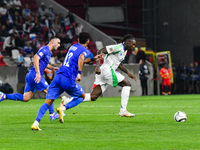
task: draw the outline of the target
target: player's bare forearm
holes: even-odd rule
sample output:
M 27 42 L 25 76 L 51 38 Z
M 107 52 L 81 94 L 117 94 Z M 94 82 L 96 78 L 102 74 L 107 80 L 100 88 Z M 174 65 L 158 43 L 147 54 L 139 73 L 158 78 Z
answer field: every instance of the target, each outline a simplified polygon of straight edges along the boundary
M 34 65 L 34 66 L 36 73 L 40 73 L 39 64 L 40 57 L 36 54 L 34 57 L 33 61 Z
M 83 66 L 85 57 L 82 53 L 79 57 L 78 62 L 78 71 L 82 71 Z
M 136 82 L 137 80 L 137 78 L 129 72 L 128 71 L 124 66 L 122 63 L 121 63 L 118 68 L 129 76 L 130 78 L 135 80 Z
M 127 69 L 124 67 L 123 63 L 120 63 L 119 67 L 118 68 L 122 71 L 127 74 L 129 73 Z
M 57 71 L 59 68 L 53 66 L 49 64 L 47 66 L 48 69 L 54 70 L 52 71 Z

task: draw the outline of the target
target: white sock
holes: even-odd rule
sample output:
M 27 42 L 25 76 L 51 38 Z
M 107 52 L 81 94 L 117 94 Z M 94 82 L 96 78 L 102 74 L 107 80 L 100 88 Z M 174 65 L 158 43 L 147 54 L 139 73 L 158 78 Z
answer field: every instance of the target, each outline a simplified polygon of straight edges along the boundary
M 66 107 L 65 106 L 61 106 L 62 111 L 64 112 L 66 109 Z
M 39 124 L 39 122 L 35 120 L 34 123 L 34 125 L 38 126 Z
M 66 99 L 64 101 L 64 105 L 68 104 L 69 102 L 73 100 L 73 97 L 66 97 Z
M 121 95 L 121 107 L 120 111 L 125 111 L 128 103 L 130 92 L 131 87 L 127 86 L 125 86 L 122 88 Z
M 84 98 L 83 102 L 90 101 L 91 101 L 91 97 L 90 93 L 85 93 L 85 100 Z

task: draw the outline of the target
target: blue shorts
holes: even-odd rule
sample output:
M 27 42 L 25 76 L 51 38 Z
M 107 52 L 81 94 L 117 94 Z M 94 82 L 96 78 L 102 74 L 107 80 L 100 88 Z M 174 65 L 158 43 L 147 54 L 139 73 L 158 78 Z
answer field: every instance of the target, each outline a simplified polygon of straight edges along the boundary
M 53 100 L 57 99 L 59 95 L 61 95 L 64 91 L 71 96 L 77 98 L 75 97 L 79 97 L 83 94 L 83 90 L 82 87 L 68 77 L 65 76 L 61 74 L 56 74 L 56 75 L 50 85 L 47 92 L 46 98 L 49 99 Z
M 47 82 L 43 77 L 42 75 L 40 81 L 38 84 L 34 81 L 36 74 L 34 74 L 31 72 L 29 72 L 26 76 L 26 83 L 24 91 L 24 93 L 27 92 L 32 91 L 34 93 L 37 88 L 38 91 L 42 91 L 48 88 L 49 86 Z

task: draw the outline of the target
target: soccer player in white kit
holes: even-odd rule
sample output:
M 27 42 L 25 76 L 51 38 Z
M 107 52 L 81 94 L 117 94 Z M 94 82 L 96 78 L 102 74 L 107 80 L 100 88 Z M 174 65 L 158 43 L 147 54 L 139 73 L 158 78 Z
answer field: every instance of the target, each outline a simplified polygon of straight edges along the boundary
M 84 101 L 95 101 L 106 89 L 108 85 L 110 85 L 114 87 L 119 86 L 123 87 L 122 88 L 121 95 L 121 107 L 119 112 L 119 116 L 126 117 L 133 117 L 136 115 L 127 111 L 127 109 L 126 109 L 130 93 L 131 85 L 131 84 L 123 75 L 116 71 L 114 71 L 118 68 L 127 74 L 130 78 L 135 80 L 137 82 L 137 78 L 129 72 L 128 71 L 124 66 L 122 62 L 126 56 L 127 50 L 131 50 L 135 47 L 136 43 L 136 41 L 133 35 L 129 34 L 128 34 L 122 38 L 119 42 L 119 44 L 111 45 L 105 47 L 98 51 L 98 55 L 99 54 L 103 53 L 104 61 L 100 68 L 100 63 L 98 60 L 96 66 L 95 73 L 96 73 L 95 77 L 95 81 L 93 87 L 93 89 L 91 93 L 87 93 L 86 92 Z M 67 103 L 72 99 L 70 98 L 69 98 L 63 97 L 62 101 L 65 105 Z

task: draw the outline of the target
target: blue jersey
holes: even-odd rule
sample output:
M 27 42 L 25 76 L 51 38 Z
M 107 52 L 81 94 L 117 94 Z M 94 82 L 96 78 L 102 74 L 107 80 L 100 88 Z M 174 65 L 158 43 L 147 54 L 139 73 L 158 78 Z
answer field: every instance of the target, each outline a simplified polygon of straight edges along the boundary
M 76 79 L 78 72 L 78 60 L 80 55 L 83 54 L 86 58 L 90 53 L 90 51 L 88 50 L 83 46 L 79 44 L 75 44 L 71 46 L 68 52 L 62 65 L 56 73 L 59 74 L 61 73 L 66 76 L 74 80 Z
M 45 69 L 49 63 L 49 60 L 51 56 L 51 52 L 50 51 L 49 46 L 45 46 L 41 48 L 40 49 L 36 54 L 40 57 L 39 63 L 39 67 L 41 76 L 43 75 Z M 34 73 L 35 75 L 36 73 L 34 66 L 34 63 L 33 65 L 29 71 L 30 72 Z

